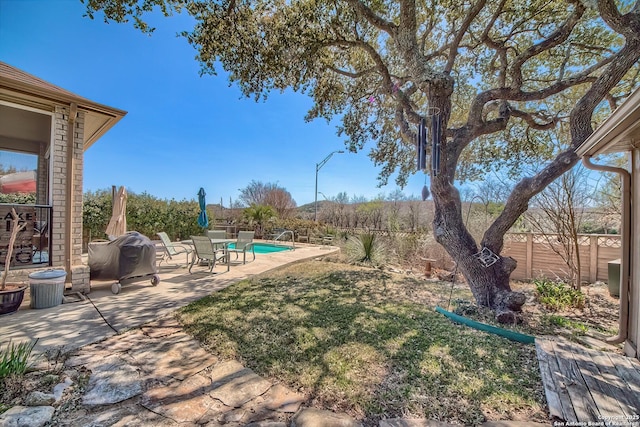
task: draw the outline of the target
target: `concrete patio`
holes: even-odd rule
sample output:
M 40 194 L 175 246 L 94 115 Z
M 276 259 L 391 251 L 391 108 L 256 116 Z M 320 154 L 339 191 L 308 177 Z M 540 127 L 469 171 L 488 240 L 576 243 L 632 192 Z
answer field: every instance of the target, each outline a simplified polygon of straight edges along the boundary
M 214 274 L 209 274 L 204 267 L 193 267 L 193 274 L 189 274 L 184 258 L 174 258 L 168 267 L 165 262 L 159 267 L 160 285 L 153 287 L 148 280 L 123 286 L 119 295 L 111 293 L 111 286 L 115 281 L 91 282 L 91 291 L 84 301 L 62 304 L 55 307 L 40 309 L 30 309 L 27 296 L 18 312 L 0 317 L 0 344 L 6 344 L 10 339 L 15 342 L 38 339 L 35 351 L 40 352 L 53 347 L 66 351 L 84 346 L 137 327 L 167 314 L 196 300 L 246 278 L 292 263 L 324 256 L 339 251 L 338 247 L 313 245 L 299 245 L 292 251 L 256 255 L 256 260 L 245 264 L 232 259 L 230 271 L 226 272 L 226 265 L 215 265 Z

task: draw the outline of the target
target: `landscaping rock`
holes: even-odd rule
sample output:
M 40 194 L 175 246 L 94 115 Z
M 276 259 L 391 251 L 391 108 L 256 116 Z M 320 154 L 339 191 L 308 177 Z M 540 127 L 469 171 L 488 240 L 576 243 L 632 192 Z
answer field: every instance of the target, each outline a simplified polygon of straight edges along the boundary
M 306 408 L 299 411 L 294 417 L 292 421 L 291 427 L 362 427 L 362 424 L 345 414 L 337 414 L 330 411 L 311 408 Z
M 73 384 L 73 382 L 70 378 L 66 378 L 65 381 L 56 385 L 53 390 L 53 394 L 55 399 L 55 402 L 59 402 L 65 390 Z
M 381 420 L 379 423 L 379 427 L 451 427 L 455 425 L 439 421 L 423 419 L 411 419 L 395 418 L 393 419 Z
M 105 359 L 99 365 L 95 366 L 89 380 L 86 393 L 83 398 L 82 402 L 84 405 L 93 406 L 111 404 L 126 400 L 142 393 L 142 387 L 139 375 L 136 369 L 126 363 L 119 356 L 113 356 Z
M 265 396 L 267 400 L 265 405 L 267 409 L 281 412 L 296 413 L 305 399 L 303 395 L 292 391 L 280 384 L 277 384 L 272 387 Z
M 243 427 L 287 427 L 287 425 L 285 422 L 267 421 L 260 421 L 256 422 L 253 422 L 246 425 Z
M 53 404 L 56 400 L 55 395 L 38 391 L 34 391 L 27 396 L 25 400 L 25 405 L 30 407 L 41 406 L 49 406 Z
M 16 406 L 0 415 L 0 427 L 42 427 L 50 421 L 54 413 L 54 408 L 51 406 L 38 406 L 34 407 Z

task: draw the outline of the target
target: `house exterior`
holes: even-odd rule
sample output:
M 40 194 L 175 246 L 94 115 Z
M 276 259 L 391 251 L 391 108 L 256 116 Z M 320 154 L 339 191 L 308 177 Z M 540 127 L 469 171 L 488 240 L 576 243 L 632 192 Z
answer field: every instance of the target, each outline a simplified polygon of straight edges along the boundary
M 577 150 L 578 155 L 582 156 L 585 166 L 597 170 L 607 171 L 620 174 L 623 184 L 623 217 L 621 230 L 622 244 L 620 307 L 620 331 L 616 341 L 623 342 L 625 354 L 631 357 L 640 358 L 640 88 L 627 98 Z M 590 159 L 597 155 L 618 152 L 628 153 L 629 167 L 624 169 L 602 167 Z
M 0 268 L 3 267 L 8 241 L 8 228 L 4 224 L 13 207 L 27 226 L 18 236 L 16 244 L 16 256 L 11 271 L 23 278 L 36 269 L 51 268 L 64 268 L 74 291 L 89 292 L 89 267 L 82 264 L 82 214 L 83 164 L 84 152 L 121 119 L 127 112 L 86 99 L 0 61 L 0 168 L 0 193 L 20 189 L 31 191 L 25 202 L 0 203 Z M 25 170 L 7 169 L 6 160 L 15 161 L 17 166 Z

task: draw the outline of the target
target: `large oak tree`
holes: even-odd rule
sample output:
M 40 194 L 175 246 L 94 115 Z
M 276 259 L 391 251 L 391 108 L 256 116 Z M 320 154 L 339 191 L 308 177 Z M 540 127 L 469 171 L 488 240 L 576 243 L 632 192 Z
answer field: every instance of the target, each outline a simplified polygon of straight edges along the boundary
M 247 96 L 264 97 L 272 90 L 292 89 L 309 94 L 315 101 L 307 119 L 341 117 L 340 135 L 346 135 L 348 148 L 356 152 L 372 141 L 371 158 L 383 168 L 380 178 L 383 183 L 396 171 L 399 185 L 415 170 L 415 136 L 420 119 L 436 111 L 441 119 L 441 161 L 438 175 L 428 170 L 435 209 L 433 228 L 436 240 L 446 248 L 467 280 L 478 303 L 495 309 L 499 320 L 513 321 L 525 300 L 523 295 L 510 289 L 509 277 L 516 265 L 513 259 L 501 256 L 488 267 L 475 255 L 482 252 L 500 255 L 505 234 L 527 207 L 530 199 L 579 161 L 574 150 L 593 132 L 594 120 L 611 108 L 637 85 L 640 50 L 640 5 L 626 0 L 393 0 L 221 0 L 217 1 L 139 0 L 86 0 L 88 15 L 103 11 L 105 20 L 125 21 L 132 18 L 141 31 L 150 31 L 143 14 L 159 5 L 167 15 L 176 10 L 185 10 L 197 20 L 194 29 L 183 34 L 197 50 L 203 73 L 214 73 L 221 66 Z M 488 227 L 479 243 L 474 240 L 464 225 L 460 196 L 454 184 L 455 178 L 476 179 L 495 169 L 518 176 L 520 165 L 545 161 L 535 174 L 520 177 L 498 218 Z

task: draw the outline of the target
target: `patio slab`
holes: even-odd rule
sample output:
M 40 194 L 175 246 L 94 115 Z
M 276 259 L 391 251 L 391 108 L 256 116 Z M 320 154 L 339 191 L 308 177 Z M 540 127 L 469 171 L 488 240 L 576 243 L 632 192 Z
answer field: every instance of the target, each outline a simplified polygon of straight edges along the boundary
M 339 251 L 340 248 L 314 245 L 300 245 L 295 250 L 268 254 L 256 254 L 256 260 L 243 265 L 241 262 L 232 262 L 230 271 L 226 272 L 226 266 L 216 265 L 213 275 L 206 273 L 206 268 L 195 266 L 191 275 L 187 270 L 185 258 L 174 258 L 168 267 L 164 262 L 160 267 L 161 284 L 152 287 L 149 280 L 124 286 L 118 295 L 111 294 L 111 286 L 115 281 L 92 281 L 91 290 L 85 301 L 68 303 L 45 309 L 31 309 L 26 301 L 15 314 L 0 316 L 0 344 L 5 344 L 10 340 L 16 342 L 39 339 L 34 351 L 39 352 L 54 348 L 67 351 L 98 342 L 156 319 L 205 296 L 252 276 L 292 263 L 324 256 Z M 166 325 L 171 329 L 155 331 L 160 337 L 177 325 Z

